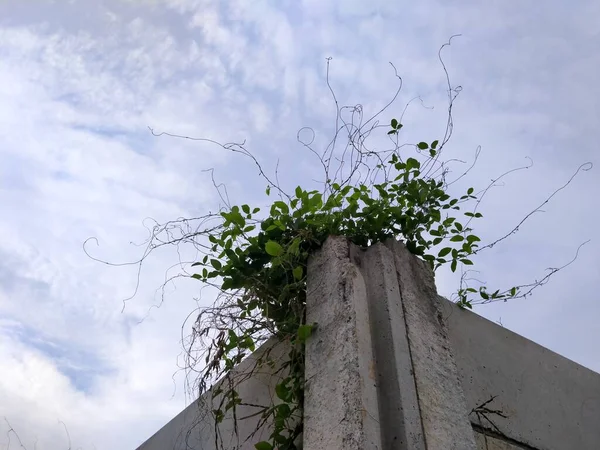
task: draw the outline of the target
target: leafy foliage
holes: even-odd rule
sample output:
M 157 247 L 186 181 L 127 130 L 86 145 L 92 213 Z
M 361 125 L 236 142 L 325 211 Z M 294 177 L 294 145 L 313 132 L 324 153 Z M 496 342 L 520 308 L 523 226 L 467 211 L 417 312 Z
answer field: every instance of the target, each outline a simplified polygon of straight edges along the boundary
M 274 200 L 266 218 L 261 220 L 255 219 L 261 211 L 248 205 L 234 206 L 220 213 L 223 226 L 207 235 L 211 251 L 194 264 L 198 272 L 192 276 L 206 283 L 213 283 L 223 292 L 235 292 L 239 320 L 248 320 L 250 324 L 238 333 L 231 328 L 213 341 L 214 349 L 212 360 L 207 357 L 208 372 L 217 378 L 226 374 L 250 352 L 254 351 L 257 339 L 266 331 L 291 344 L 292 349 L 285 364 L 290 373 L 280 381 L 275 390 L 280 403 L 264 409 L 263 417 L 271 417 L 274 427 L 269 441 L 256 444 L 257 449 L 296 449 L 294 441 L 301 431 L 298 421 L 302 415 L 304 360 L 304 344 L 315 324 L 305 324 L 306 274 L 308 258 L 331 235 L 344 236 L 357 245 L 368 246 L 391 239 L 402 239 L 408 250 L 428 262 L 433 270 L 447 263 L 454 272 L 459 264 L 472 265 L 471 257 L 477 251 L 480 240 L 468 223 L 483 216 L 479 212 L 460 211 L 465 202 L 477 199 L 471 187 L 459 198 L 448 195 L 444 179 L 424 176 L 422 163 L 412 156 L 404 160 L 394 152 L 386 161 L 382 160 L 379 168 L 385 172 L 385 180 L 370 186 L 366 183 L 350 184 L 328 183 L 325 194 L 315 190 L 307 191 L 298 186 L 288 200 Z M 231 389 L 224 410 L 216 410 L 216 421 L 222 420 L 224 413 L 240 404 Z M 436 157 L 438 140 L 431 143 L 421 142 L 415 146 L 420 150 L 427 150 L 429 161 Z M 515 296 L 519 290 L 512 287 L 508 293 L 478 291 L 482 299 Z M 459 292 L 459 307 L 472 307 L 469 295 L 478 292 L 470 287 Z M 392 132 L 402 128 L 397 120 L 392 120 Z

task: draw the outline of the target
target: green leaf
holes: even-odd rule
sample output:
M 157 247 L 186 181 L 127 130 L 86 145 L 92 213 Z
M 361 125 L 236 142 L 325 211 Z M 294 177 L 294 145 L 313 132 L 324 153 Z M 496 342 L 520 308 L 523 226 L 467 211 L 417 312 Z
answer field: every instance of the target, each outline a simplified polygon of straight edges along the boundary
M 238 337 L 236 334 L 234 330 L 230 329 L 229 328 L 228 333 L 229 339 L 232 345 L 236 346 L 238 341 Z
M 296 280 L 301 280 L 303 275 L 303 269 L 300 265 L 293 270 L 293 275 Z
M 512 289 L 511 287 L 510 295 L 514 297 L 516 295 L 517 291 L 517 287 L 513 287 Z
M 417 160 L 413 158 L 408 158 L 406 162 L 406 166 L 408 170 L 409 170 L 413 168 L 417 168 L 416 169 L 420 168 L 420 162 Z
M 296 197 L 300 198 L 302 195 L 303 191 L 301 187 L 299 186 L 297 186 L 295 190 L 295 193 Z
M 480 241 L 482 240 L 478 237 L 474 235 L 471 235 L 467 236 L 467 242 L 471 243 Z
M 301 238 L 295 238 L 292 242 L 288 247 L 287 252 L 288 254 L 292 254 L 297 256 L 299 253 L 299 247 L 301 242 Z
M 196 262 L 192 264 L 191 267 L 193 267 L 198 266 L 203 264 L 200 262 Z
M 273 436 L 273 438 L 277 443 L 282 444 L 286 444 L 288 441 L 288 439 L 284 436 L 280 434 L 277 434 Z M 283 404 L 286 406 L 287 406 L 287 404 Z
M 311 210 L 317 210 L 321 208 L 322 206 L 322 196 L 320 193 L 316 193 L 310 198 L 309 203 Z
M 283 253 L 283 249 L 280 244 L 274 241 L 271 240 L 266 243 L 265 247 L 265 251 L 271 256 L 279 256 Z
M 195 279 L 202 280 L 202 276 L 199 274 L 194 274 L 190 276 Z
M 289 208 L 287 204 L 285 202 L 281 201 L 275 201 L 273 205 L 277 208 L 284 214 L 289 214 Z
M 460 242 L 464 240 L 464 237 L 461 235 L 455 235 L 449 240 L 452 242 Z
M 397 130 L 391 130 L 386 133 L 389 135 L 396 134 L 397 132 Z
M 250 209 L 248 205 L 247 204 L 243 204 L 245 205 L 242 205 L 242 209 L 244 213 L 249 214 L 250 214 Z
M 432 149 L 436 149 L 439 142 L 437 141 L 439 140 L 436 140 L 432 142 L 431 147 Z
M 278 398 L 284 401 L 287 401 L 289 396 L 289 391 L 285 383 L 280 383 L 275 386 L 275 388 L 276 394 Z
M 213 410 L 213 412 L 215 419 L 216 423 L 218 424 L 222 422 L 224 418 L 224 414 L 223 411 L 219 410 Z
M 397 118 L 396 120 L 395 118 L 391 120 L 391 127 L 395 129 L 397 128 L 398 124 Z
M 422 150 L 428 149 L 430 145 L 425 142 L 421 142 L 417 144 L 417 147 Z
M 312 330 L 312 325 L 303 325 L 298 328 L 298 332 L 297 333 L 298 337 L 301 342 L 305 342 L 307 338 L 311 336 Z
M 262 441 L 256 444 L 255 445 L 255 449 L 258 450 L 273 450 L 273 445 L 266 441 Z
M 277 415 L 280 417 L 287 418 L 291 416 L 291 409 L 289 405 L 285 403 L 282 404 L 278 405 L 277 406 Z
M 472 309 L 473 307 L 471 301 L 464 299 L 465 300 L 461 300 L 460 304 L 459 302 L 459 307 L 463 308 L 467 308 Z
M 268 196 L 270 195 L 271 187 L 269 186 L 268 185 L 265 191 L 266 195 Z
M 211 264 L 215 270 L 217 270 L 221 269 L 222 265 L 222 264 L 220 261 L 215 259 L 212 259 L 210 260 Z
M 473 265 L 473 262 L 471 260 L 467 259 L 462 259 L 461 262 L 465 265 Z
M 451 271 L 454 272 L 456 271 L 457 265 L 457 260 L 453 260 L 451 263 Z
M 471 187 L 467 190 L 467 194 L 470 195 L 474 192 L 474 188 L 472 187 Z
M 450 253 L 452 249 L 449 247 L 445 247 L 447 248 L 443 248 L 438 254 L 438 257 L 443 257 L 449 254 Z

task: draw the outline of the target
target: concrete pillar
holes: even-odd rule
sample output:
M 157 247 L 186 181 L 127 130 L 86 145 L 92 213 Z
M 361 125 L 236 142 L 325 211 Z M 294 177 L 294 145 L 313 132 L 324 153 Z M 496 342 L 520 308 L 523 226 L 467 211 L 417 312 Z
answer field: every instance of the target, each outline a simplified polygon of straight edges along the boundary
M 372 246 L 365 250 L 350 244 L 345 238 L 330 237 L 308 263 L 307 323 L 317 322 L 317 327 L 307 343 L 305 407 L 303 450 L 476 450 L 475 441 L 445 326 L 443 322 L 431 271 L 423 262 L 409 253 L 401 243 L 393 242 Z
M 331 238 L 327 240 L 321 251 L 311 258 L 308 271 L 307 304 L 307 323 L 318 323 L 317 328 L 307 343 L 306 354 L 303 450 L 324 450 L 381 449 L 380 423 L 376 382 L 376 369 L 374 360 L 365 283 L 360 271 L 349 259 L 349 243 L 344 239 Z

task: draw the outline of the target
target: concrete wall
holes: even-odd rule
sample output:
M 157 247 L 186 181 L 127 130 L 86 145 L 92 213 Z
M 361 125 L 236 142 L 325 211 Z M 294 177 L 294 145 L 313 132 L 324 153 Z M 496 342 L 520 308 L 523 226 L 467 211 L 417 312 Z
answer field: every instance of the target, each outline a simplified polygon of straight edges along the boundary
M 255 450 L 254 444 L 262 440 L 267 440 L 270 433 L 268 425 L 261 427 L 255 435 L 249 438 L 256 429 L 261 416 L 254 416 L 237 421 L 237 432 L 234 426 L 235 422 L 231 411 L 226 414 L 216 433 L 214 420 L 211 412 L 219 402 L 220 396 L 211 401 L 211 395 L 207 394 L 186 408 L 138 448 L 138 450 L 214 450 L 223 448 L 233 450 Z M 236 389 L 244 403 L 267 406 L 276 398 L 274 389 L 281 377 L 281 372 L 277 375 L 272 374 L 280 367 L 279 363 L 288 350 L 286 345 L 273 340 L 265 342 L 256 352 L 241 363 L 231 375 L 239 384 Z M 274 369 L 270 369 L 266 366 L 255 369 L 257 359 L 267 351 L 275 364 Z M 243 405 L 236 408 L 237 417 L 242 418 L 254 414 L 261 409 Z
M 466 396 L 468 408 L 472 409 L 495 396 L 494 400 L 487 405 L 488 409 L 501 411 L 506 417 L 495 414 L 487 414 L 494 425 L 481 415 L 471 414 L 471 419 L 479 431 L 482 427 L 497 438 L 507 437 L 509 442 L 525 444 L 525 448 L 556 450 L 569 449 L 600 450 L 600 375 L 473 313 L 459 310 L 455 305 L 443 299 L 442 304 L 460 377 Z
M 458 309 L 455 305 L 437 295 L 432 274 L 426 265 L 397 242 L 375 245 L 366 250 L 355 247 L 342 238 L 330 238 L 310 260 L 308 269 L 307 322 L 318 324 L 306 347 L 306 380 L 303 450 L 532 450 L 600 450 L 600 375 L 582 367 L 475 314 Z M 191 405 L 142 446 L 139 450 L 215 449 L 213 427 L 207 415 L 199 422 L 197 413 L 208 408 Z M 246 380 L 241 393 L 259 403 L 270 400 L 276 381 L 268 372 Z M 233 422 L 230 417 L 225 425 L 226 449 L 236 449 L 237 441 L 231 440 Z M 238 423 L 241 440 L 255 427 L 257 418 Z M 196 440 L 182 447 L 182 437 L 193 425 L 192 434 Z M 239 448 L 251 449 L 260 438 L 256 436 Z

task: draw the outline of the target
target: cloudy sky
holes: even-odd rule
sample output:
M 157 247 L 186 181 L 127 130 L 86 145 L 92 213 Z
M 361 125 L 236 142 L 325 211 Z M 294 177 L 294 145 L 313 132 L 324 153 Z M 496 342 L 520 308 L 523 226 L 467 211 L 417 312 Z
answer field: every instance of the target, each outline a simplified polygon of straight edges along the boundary
M 397 103 L 382 120 L 398 117 L 411 97 L 422 96 L 405 114 L 406 143 L 440 138 L 445 122 L 445 77 L 437 57 L 438 48 L 453 34 L 462 34 L 444 54 L 453 83 L 464 87 L 455 106 L 455 133 L 445 156 L 471 161 L 479 144 L 483 153 L 466 183 L 480 189 L 502 172 L 534 160 L 533 168 L 513 174 L 488 194 L 482 208 L 485 218 L 477 230 L 485 243 L 506 233 L 588 160 L 598 166 L 580 175 L 507 241 L 477 258 L 478 277 L 499 288 L 529 282 L 572 259 L 579 244 L 589 239 L 577 261 L 524 301 L 479 307 L 477 312 L 593 370 L 600 371 L 598 281 L 600 263 L 598 150 L 600 111 L 600 2 L 584 0 L 568 6 L 562 2 L 489 2 L 424 0 L 410 5 L 381 0 L 218 1 L 214 0 L 3 0 L 0 4 L 0 419 L 0 448 L 18 448 L 10 423 L 28 449 L 62 450 L 68 448 L 67 428 L 73 448 L 133 450 L 185 406 L 184 377 L 178 370 L 182 321 L 197 306 L 198 285 L 184 279 L 168 285 L 163 303 L 158 289 L 167 275 L 177 273 L 178 254 L 173 249 L 155 253 L 142 268 L 138 293 L 123 305 L 136 289 L 136 267 L 108 266 L 89 259 L 81 248 L 86 238 L 97 237 L 87 248 L 95 257 L 118 263 L 139 258 L 149 222 L 199 215 L 219 205 L 207 168 L 214 168 L 217 182 L 226 182 L 231 201 L 264 204 L 264 184 L 249 161 L 207 144 L 151 135 L 147 128 L 228 142 L 246 140 L 247 147 L 273 172 L 278 159 L 281 182 L 289 188 L 318 176 L 318 161 L 295 140 L 299 127 L 312 126 L 319 146 L 332 136 L 335 109 L 325 83 L 326 57 L 332 57 L 330 79 L 341 104 L 363 104 L 367 116 L 389 100 L 396 87 L 392 61 L 405 82 Z M 448 296 L 457 288 L 457 278 L 443 271 L 437 276 L 439 292 Z

